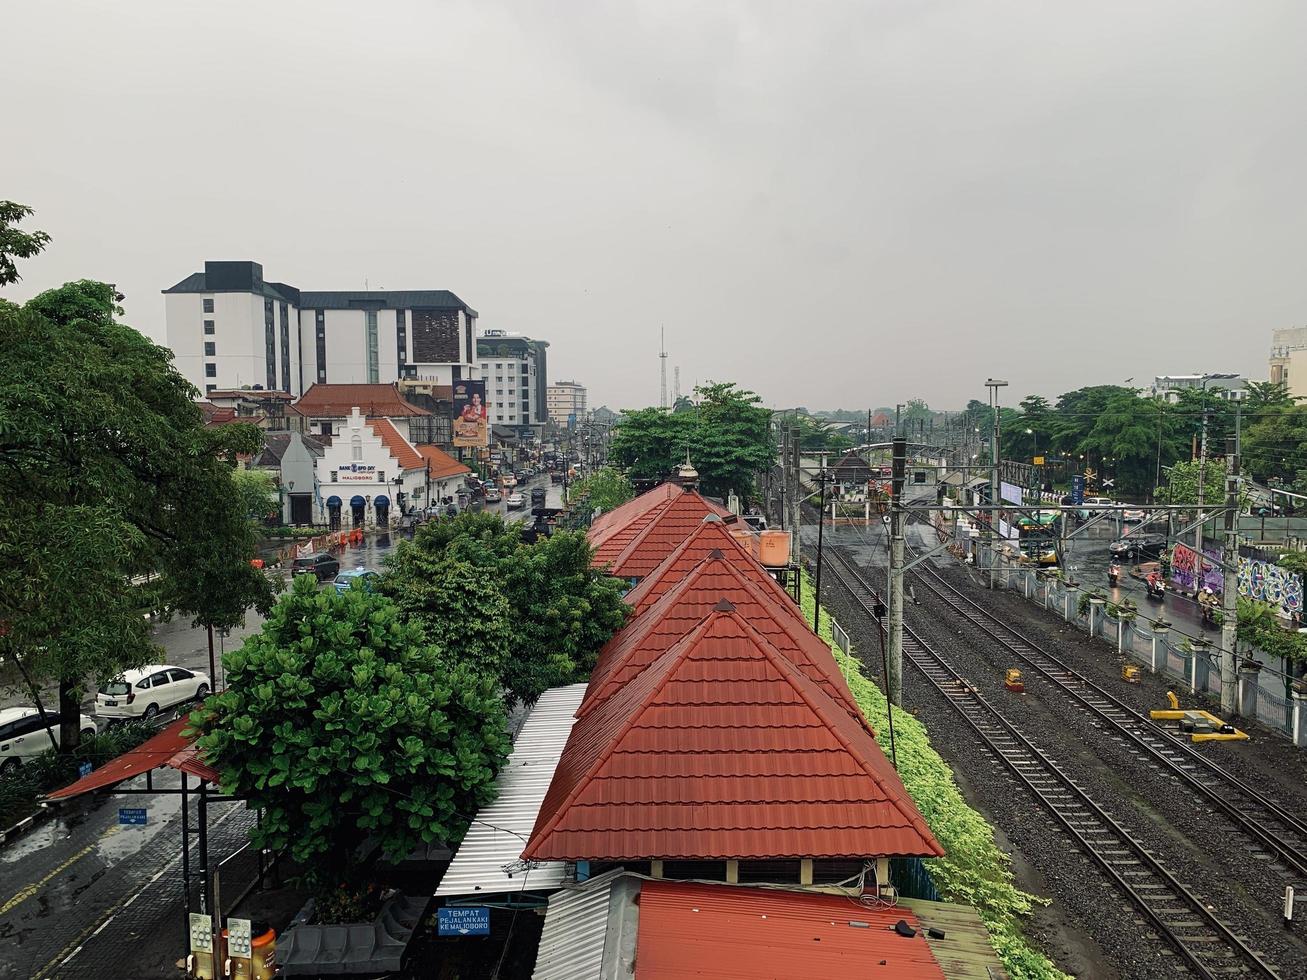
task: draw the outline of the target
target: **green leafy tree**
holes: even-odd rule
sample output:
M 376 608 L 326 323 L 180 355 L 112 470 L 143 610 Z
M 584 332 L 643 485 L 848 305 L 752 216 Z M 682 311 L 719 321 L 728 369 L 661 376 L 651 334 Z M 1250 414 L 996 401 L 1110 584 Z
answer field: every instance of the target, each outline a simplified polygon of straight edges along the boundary
M 694 442 L 696 418 L 693 412 L 673 413 L 657 408 L 645 408 L 624 413 L 620 424 L 614 431 L 609 451 L 610 459 L 625 470 L 630 479 L 639 482 L 665 480 L 678 464 L 684 461 Z
M 1301 399 L 1290 395 L 1288 385 L 1283 382 L 1261 382 L 1249 381 L 1245 387 L 1244 408 L 1251 413 L 1257 413 L 1270 409 L 1288 408 Z
M 21 279 L 14 259 L 30 259 L 43 251 L 51 237 L 43 231 L 24 232 L 16 225 L 34 213 L 32 208 L 10 201 L 0 201 L 0 286 L 13 284 Z
M 548 687 L 585 678 L 593 667 L 598 650 L 624 622 L 629 608 L 621 601 L 621 582 L 591 567 L 592 551 L 581 532 L 560 532 L 529 545 L 522 543 L 517 525 L 507 525 L 499 515 L 466 512 L 451 520 L 423 525 L 412 542 L 404 542 L 387 561 L 387 570 L 378 585 L 433 642 L 444 644 L 442 655 L 492 673 L 515 700 L 531 703 Z
M 1198 501 L 1199 472 L 1203 473 L 1204 497 L 1205 506 L 1211 506 L 1225 500 L 1225 462 L 1220 459 L 1208 459 L 1204 468 L 1197 460 L 1177 462 L 1170 467 L 1158 495 L 1164 502 L 1181 505 L 1196 505 Z
M 114 319 L 119 296 L 106 284 L 82 281 L 43 293 L 22 307 L 0 303 L 0 335 L 5 337 L 5 356 L 0 359 L 0 493 L 5 501 L 0 523 L 0 658 L 17 666 L 39 704 L 38 682 L 48 679 L 58 682 L 62 749 L 72 751 L 77 745 L 79 704 L 87 680 L 108 677 L 154 657 L 132 578 L 154 574 L 162 603 L 200 618 L 230 620 L 234 607 L 269 606 L 273 594 L 267 579 L 250 565 L 254 542 L 231 483 L 232 455 L 257 449 L 262 436 L 250 425 L 204 429 L 191 386 L 172 368 L 170 353 Z
M 192 716 L 200 749 L 221 774 L 222 789 L 263 809 L 263 823 L 250 831 L 255 846 L 288 850 L 321 885 L 354 882 L 358 876 L 357 856 L 365 839 L 375 841 L 389 860 L 400 860 L 419 844 L 456 843 L 466 831 L 472 813 L 493 798 L 493 779 L 507 757 L 506 718 L 494 679 L 464 667 L 451 667 L 387 598 L 358 587 L 344 594 L 320 589 L 306 576 L 276 605 L 261 632 L 224 658 L 229 687 Z
M 264 520 L 277 511 L 280 503 L 276 479 L 271 473 L 261 470 L 239 469 L 232 473 L 233 485 L 240 499 L 240 504 L 246 515 L 253 520 L 260 521 Z
M 621 471 L 611 467 L 603 467 L 569 487 L 569 502 L 582 501 L 587 508 L 597 508 L 603 512 L 611 511 L 634 497 L 634 490 L 630 481 Z
M 1300 491 L 1307 486 L 1307 454 L 1303 451 L 1307 443 L 1307 406 L 1294 405 L 1267 409 L 1244 432 L 1242 442 L 1242 464 L 1245 471 L 1255 480 L 1265 483 L 1273 483 Z

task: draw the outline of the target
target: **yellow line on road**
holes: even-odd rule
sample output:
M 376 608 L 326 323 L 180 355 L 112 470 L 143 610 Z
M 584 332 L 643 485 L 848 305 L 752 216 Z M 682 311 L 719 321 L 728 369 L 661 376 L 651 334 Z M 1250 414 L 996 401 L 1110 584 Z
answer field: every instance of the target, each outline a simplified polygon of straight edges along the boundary
M 110 828 L 95 842 L 85 847 L 62 863 L 40 880 L 24 887 L 0 908 L 0 915 L 4 915 L 20 904 L 34 895 L 45 885 L 64 871 L 73 864 L 95 849 L 102 840 L 111 833 L 116 832 L 119 828 L 115 826 Z

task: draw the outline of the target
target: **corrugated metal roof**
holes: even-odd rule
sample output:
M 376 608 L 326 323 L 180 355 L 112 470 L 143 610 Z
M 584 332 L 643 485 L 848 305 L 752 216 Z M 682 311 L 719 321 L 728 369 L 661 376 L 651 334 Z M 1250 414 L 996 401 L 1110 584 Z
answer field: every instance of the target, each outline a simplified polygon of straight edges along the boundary
M 865 908 L 844 897 L 775 890 L 663 881 L 644 881 L 641 891 L 635 980 L 702 980 L 713 977 L 765 977 L 771 980 L 807 980 L 814 977 L 873 976 L 906 980 L 945 980 L 945 975 L 914 912 L 902 907 Z M 901 918 L 919 931 L 911 938 L 898 935 L 892 927 Z
M 562 862 L 547 862 L 528 869 L 518 868 L 510 878 L 503 868 L 517 864 L 538 814 L 574 722 L 586 685 L 578 684 L 548 690 L 541 695 L 523 725 L 506 764 L 495 781 L 497 796 L 494 802 L 480 810 L 436 890 L 435 896 L 465 896 L 554 889 L 562 882 L 567 866 Z
M 582 883 L 567 886 L 550 896 L 532 980 L 599 980 L 604 977 L 631 977 L 638 917 L 637 900 L 642 880 L 617 869 Z
M 523 855 L 542 860 L 745 859 L 903 855 L 940 856 L 943 852 L 871 734 L 726 601 L 691 632 L 576 723 Z

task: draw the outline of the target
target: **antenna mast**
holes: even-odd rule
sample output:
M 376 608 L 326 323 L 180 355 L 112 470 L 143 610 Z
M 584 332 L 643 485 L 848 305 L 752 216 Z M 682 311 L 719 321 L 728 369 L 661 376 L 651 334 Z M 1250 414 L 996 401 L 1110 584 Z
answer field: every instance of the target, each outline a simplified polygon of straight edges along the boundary
M 667 353 L 665 347 L 665 332 L 664 328 L 660 326 L 660 374 L 661 378 L 660 393 L 660 407 L 664 408 L 668 408 L 667 391 Z

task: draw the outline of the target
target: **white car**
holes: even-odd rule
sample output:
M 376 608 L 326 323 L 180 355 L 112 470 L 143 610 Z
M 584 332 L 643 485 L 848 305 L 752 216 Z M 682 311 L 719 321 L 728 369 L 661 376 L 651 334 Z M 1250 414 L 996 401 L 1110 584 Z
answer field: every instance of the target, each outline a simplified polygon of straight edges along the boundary
M 524 507 L 525 503 L 523 495 L 517 491 L 509 494 L 506 500 L 506 507 L 510 510 L 520 509 Z
M 1144 509 L 1124 509 L 1122 515 L 1123 521 L 1129 523 L 1135 523 L 1143 521 L 1146 515 Z
M 0 773 L 15 768 L 25 760 L 57 747 L 59 743 L 59 718 L 47 709 L 47 719 L 53 738 L 35 707 L 0 708 Z M 80 715 L 80 733 L 83 738 L 95 735 L 98 727 L 89 716 Z
M 183 668 L 165 665 L 151 665 L 135 670 L 128 670 L 118 677 L 101 685 L 96 698 L 96 715 L 103 718 L 152 718 L 160 712 L 176 705 L 193 700 L 202 701 L 211 691 L 210 679 L 206 675 Z

